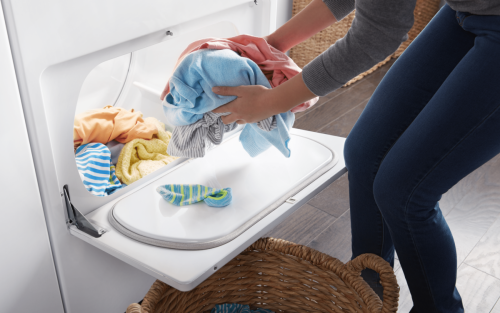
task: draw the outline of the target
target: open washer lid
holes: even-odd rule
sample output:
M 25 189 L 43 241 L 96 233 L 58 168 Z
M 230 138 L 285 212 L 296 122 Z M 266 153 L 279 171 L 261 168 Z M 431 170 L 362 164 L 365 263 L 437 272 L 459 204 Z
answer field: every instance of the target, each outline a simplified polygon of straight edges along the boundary
M 233 239 L 271 212 L 289 198 L 326 171 L 334 166 L 337 161 L 334 152 L 322 144 L 308 138 L 292 134 L 290 145 L 292 153 L 291 158 L 285 158 L 277 149 L 271 148 L 254 159 L 249 156 L 235 136 L 207 154 L 204 158 L 187 161 L 156 181 L 118 201 L 110 212 L 109 218 L 111 225 L 125 235 L 142 242 L 162 247 L 181 249 L 209 249 L 223 244 Z M 210 207 L 203 202 L 181 207 L 168 203 L 156 191 L 157 186 L 171 184 L 194 184 L 209 185 L 215 174 L 223 188 L 230 187 L 233 193 L 233 201 L 229 206 L 222 208 Z
M 111 223 L 110 212 L 117 203 L 134 193 L 144 189 L 155 188 L 159 182 L 179 169 L 179 164 L 174 164 L 164 172 L 150 180 L 144 180 L 128 193 L 107 203 L 101 207 L 85 215 L 86 219 L 104 231 L 101 237 L 95 237 L 79 229 L 74 225 L 70 225 L 70 233 L 76 237 L 137 268 L 181 291 L 188 291 L 193 289 L 258 239 L 263 236 L 338 178 L 346 172 L 343 154 L 343 149 L 345 138 L 338 137 L 296 129 L 291 129 L 293 147 L 291 158 L 295 158 L 297 153 L 308 151 L 306 146 L 296 146 L 300 142 L 305 143 L 311 141 L 319 144 L 335 152 L 333 160 L 315 173 L 303 183 L 304 187 L 298 186 L 289 197 L 284 199 L 280 205 L 236 237 L 226 243 L 210 249 L 194 249 L 190 250 L 161 247 L 145 243 L 132 238 Z M 239 179 L 243 181 L 249 181 L 247 171 L 239 171 Z M 220 182 L 225 185 L 225 176 L 220 175 Z M 225 143 L 208 153 L 210 154 L 223 147 Z M 260 162 L 259 158 L 254 158 L 253 161 Z M 276 173 L 269 171 L 269 177 Z M 234 139 L 228 138 L 228 144 Z M 308 150 L 313 154 L 316 150 Z M 303 137 L 309 141 L 301 140 Z M 285 160 L 281 155 L 280 160 Z M 299 166 L 307 166 L 307 163 Z

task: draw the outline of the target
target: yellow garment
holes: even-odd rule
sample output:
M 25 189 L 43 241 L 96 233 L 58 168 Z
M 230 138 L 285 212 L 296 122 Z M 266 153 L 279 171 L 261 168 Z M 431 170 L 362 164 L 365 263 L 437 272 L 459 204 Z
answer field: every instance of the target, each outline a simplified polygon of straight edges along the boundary
M 144 123 L 141 111 L 134 112 L 134 109 L 129 111 L 125 109 L 107 106 L 101 109 L 90 110 L 79 114 L 75 116 L 74 125 L 74 144 L 75 148 L 81 145 L 92 142 L 105 144 L 113 140 L 123 143 L 127 143 L 136 138 L 151 139 L 153 135 L 157 133 L 157 128 L 153 125 L 148 125 Z
M 171 138 L 172 134 L 165 130 L 165 125 L 153 117 L 144 118 L 144 123 L 148 125 L 154 125 L 158 130 L 158 134 L 153 136 L 152 140 L 139 139 L 135 139 L 125 144 L 120 154 L 116 168 L 116 176 L 124 183 L 128 185 L 155 171 L 178 158 L 166 154 L 168 144 Z

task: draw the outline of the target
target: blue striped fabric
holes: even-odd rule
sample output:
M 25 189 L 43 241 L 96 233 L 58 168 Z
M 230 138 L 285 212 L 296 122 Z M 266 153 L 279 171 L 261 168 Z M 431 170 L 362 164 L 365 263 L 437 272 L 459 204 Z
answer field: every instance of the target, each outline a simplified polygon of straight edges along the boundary
M 111 154 L 108 148 L 104 145 L 100 143 L 88 143 L 77 148 L 75 156 L 77 167 L 85 187 L 89 192 L 97 196 L 106 196 L 125 186 L 118 179 L 115 174 L 115 167 L 111 162 Z
M 273 311 L 259 308 L 255 310 L 250 310 L 250 309 L 249 305 L 244 305 L 238 304 L 232 303 L 234 304 L 220 304 L 215 306 L 211 311 L 211 313 L 274 313 Z
M 224 207 L 230 204 L 232 200 L 232 195 L 231 188 L 217 189 L 201 185 L 192 185 L 171 184 L 157 187 L 157 192 L 168 202 L 178 206 L 183 206 L 192 204 L 203 201 L 208 205 L 212 207 Z

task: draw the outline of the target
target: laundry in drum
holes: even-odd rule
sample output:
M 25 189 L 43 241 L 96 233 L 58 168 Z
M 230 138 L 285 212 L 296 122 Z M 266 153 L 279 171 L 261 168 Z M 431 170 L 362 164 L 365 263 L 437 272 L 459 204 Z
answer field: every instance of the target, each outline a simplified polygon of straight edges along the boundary
M 77 148 L 75 156 L 78 170 L 83 183 L 86 189 L 91 193 L 97 196 L 107 196 L 124 187 L 115 175 L 115 167 L 111 162 L 111 154 L 108 148 L 104 145 L 100 143 L 89 143 L 80 146 Z
M 111 141 L 115 140 L 121 143 L 127 143 L 136 138 L 151 139 L 158 131 L 155 125 L 145 123 L 141 112 L 111 106 L 107 106 L 101 109 L 94 109 L 83 112 L 75 116 L 73 135 L 75 149 L 79 146 L 88 143 L 99 143 L 106 144 Z
M 171 139 L 171 133 L 165 130 L 165 125 L 153 117 L 148 117 L 143 120 L 146 125 L 153 125 L 157 130 L 157 134 L 153 135 L 150 140 L 139 138 L 134 139 L 127 143 L 125 145 L 121 151 L 116 166 L 116 174 L 119 179 L 126 184 L 130 184 L 150 174 L 177 159 L 177 157 L 170 156 L 167 152 L 167 148 Z
M 232 203 L 232 192 L 231 188 L 217 189 L 197 184 L 168 184 L 157 187 L 157 191 L 162 197 L 166 201 L 177 206 L 184 206 L 204 201 L 208 206 L 215 207 L 225 207 Z
M 125 144 L 123 143 L 118 142 L 114 140 L 109 142 L 106 145 L 109 150 L 110 150 L 111 154 L 111 161 L 113 164 L 117 164 L 119 156 Z
M 107 106 L 101 109 L 88 110 L 75 116 L 73 134 L 77 165 L 82 181 L 89 192 L 98 196 L 106 196 L 134 182 L 168 164 L 177 158 L 167 154 L 167 148 L 172 134 L 165 130 L 165 125 L 153 117 L 143 118 L 143 114 L 139 111 L 129 110 Z M 87 157 L 92 152 L 92 158 Z

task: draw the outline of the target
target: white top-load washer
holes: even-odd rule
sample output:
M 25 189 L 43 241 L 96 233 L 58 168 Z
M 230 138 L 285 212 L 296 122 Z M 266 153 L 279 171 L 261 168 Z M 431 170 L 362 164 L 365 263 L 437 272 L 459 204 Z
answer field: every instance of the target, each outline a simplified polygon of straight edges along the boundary
M 220 146 L 215 147 L 202 159 L 180 159 L 107 197 L 96 197 L 87 192 L 82 183 L 75 163 L 73 145 L 73 121 L 76 113 L 109 105 L 141 111 L 145 117 L 154 116 L 171 129 L 164 117 L 159 96 L 181 52 L 194 40 L 209 37 L 225 38 L 241 34 L 264 36 L 274 31 L 277 0 L 243 1 L 108 0 L 104 1 L 91 0 L 82 2 L 62 0 L 2 0 L 17 72 L 38 179 L 63 298 L 68 312 L 113 310 L 118 306 L 107 302 L 134 301 L 157 278 L 182 291 L 191 290 L 345 172 L 342 150 L 345 138 L 292 129 L 291 156 L 288 160 L 273 148 L 255 158 L 247 156 L 237 139 L 238 133 L 228 135 Z M 211 208 L 201 203 L 185 207 L 175 207 L 162 200 L 155 190 L 157 186 L 168 184 L 208 184 L 215 174 L 222 187 L 232 187 L 234 202 L 224 209 Z

